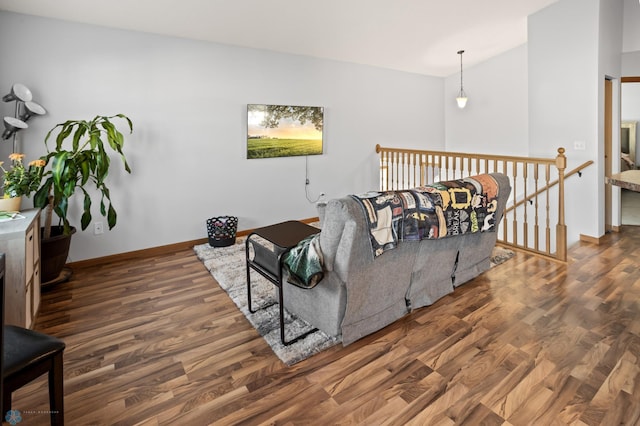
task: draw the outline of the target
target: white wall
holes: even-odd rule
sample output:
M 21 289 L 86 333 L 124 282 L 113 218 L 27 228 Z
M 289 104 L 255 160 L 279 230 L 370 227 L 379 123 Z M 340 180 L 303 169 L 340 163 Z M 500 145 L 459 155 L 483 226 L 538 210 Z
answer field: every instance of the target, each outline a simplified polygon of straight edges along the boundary
M 133 171 L 129 177 L 117 163 L 109 179 L 113 201 L 119 215 L 117 227 L 101 236 L 94 236 L 91 230 L 76 233 L 72 241 L 71 262 L 206 237 L 205 219 L 222 214 L 239 216 L 239 229 L 248 229 L 282 220 L 317 216 L 314 205 L 305 198 L 305 157 L 256 160 L 246 160 L 246 103 L 316 105 L 325 107 L 325 155 L 308 157 L 310 196 L 315 199 L 322 190 L 329 199 L 378 187 L 376 143 L 386 146 L 444 148 L 444 114 L 442 108 L 444 79 L 350 64 L 104 28 L 2 12 L 0 16 L 0 90 L 6 93 L 14 82 L 21 82 L 33 90 L 35 100 L 47 108 L 48 116 L 31 119 L 30 128 L 22 133 L 22 146 L 29 159 L 45 154 L 43 138 L 52 125 L 70 119 L 90 119 L 96 114 L 126 113 L 134 122 L 134 134 L 127 138 L 125 150 Z M 1 103 L 1 115 L 13 115 L 13 105 Z M 1 157 L 5 159 L 11 150 L 9 142 L 0 146 Z M 19 49 L 13 49 L 18 33 L 20 37 Z M 104 222 L 95 209 L 94 218 Z
M 567 206 L 581 206 L 567 210 L 568 238 L 570 243 L 576 242 L 581 234 L 598 237 L 604 234 L 604 173 L 602 136 L 604 132 L 602 123 L 603 87 L 605 75 L 617 77 L 620 71 L 622 5 L 621 0 L 607 1 L 608 11 L 601 11 L 601 0 L 562 0 L 529 17 L 528 23 L 529 67 L 529 129 L 531 154 L 536 155 L 542 151 L 561 146 L 566 147 L 570 169 L 585 161 L 592 160 L 596 163 L 584 171 L 581 179 L 568 179 L 567 184 Z M 573 149 L 575 140 L 586 142 L 586 149 L 582 151 Z
M 621 102 L 622 120 L 629 121 L 636 121 L 640 122 L 640 83 L 623 83 L 621 91 Z
M 566 149 L 571 169 L 586 160 L 595 160 L 597 155 L 597 92 L 598 0 L 562 0 L 529 17 L 528 27 L 529 113 L 529 144 L 532 155 L 541 156 L 545 152 L 562 147 Z M 566 219 L 569 245 L 578 240 L 580 234 L 598 236 L 597 217 L 599 207 L 597 193 L 586 196 L 587 188 L 592 191 L 596 186 L 597 167 L 592 166 L 584 171 L 582 179 L 567 179 L 567 186 L 572 188 L 566 195 L 567 206 L 581 205 L 581 209 L 566 208 Z M 574 141 L 583 141 L 586 145 L 586 151 L 573 150 Z
M 640 76 L 640 51 L 635 52 L 624 53 L 622 56 L 622 76 L 636 77 Z
M 624 0 L 624 14 L 623 23 L 624 39 L 622 48 L 622 52 L 627 52 L 640 51 L 640 6 L 638 0 Z
M 529 17 L 528 24 L 529 68 L 529 131 L 531 152 L 537 155 L 543 150 L 562 146 L 572 151 L 573 141 L 586 141 L 586 151 L 571 152 L 571 156 L 586 159 L 594 159 L 596 151 L 597 106 L 598 20 L 598 0 L 562 0 Z
M 600 163 L 600 182 L 604 182 L 606 174 L 605 169 L 605 107 L 606 101 L 605 94 L 605 79 L 611 80 L 612 86 L 612 123 L 620 123 L 620 88 L 621 66 L 621 54 L 623 42 L 623 20 L 624 0 L 611 1 L 600 0 L 599 53 L 599 100 L 598 104 L 599 110 L 599 144 L 598 157 L 603 160 Z M 620 187 L 612 186 L 611 195 L 611 226 L 621 226 Z M 612 152 L 620 152 L 620 125 L 613 125 L 611 131 L 611 138 Z M 606 203 L 604 190 L 607 184 L 601 183 L 602 191 L 601 190 L 600 218 L 602 226 L 601 231 L 605 232 L 605 217 Z M 614 155 L 611 160 L 612 171 L 620 172 L 620 155 Z
M 455 99 L 460 87 L 460 72 L 446 78 L 445 87 L 445 95 L 443 104 L 446 118 L 446 147 L 448 151 L 524 156 L 528 155 L 528 98 L 527 45 L 522 45 L 475 66 L 463 69 L 463 84 L 469 99 L 465 109 L 458 108 Z M 550 151 L 546 156 L 554 156 L 556 151 Z

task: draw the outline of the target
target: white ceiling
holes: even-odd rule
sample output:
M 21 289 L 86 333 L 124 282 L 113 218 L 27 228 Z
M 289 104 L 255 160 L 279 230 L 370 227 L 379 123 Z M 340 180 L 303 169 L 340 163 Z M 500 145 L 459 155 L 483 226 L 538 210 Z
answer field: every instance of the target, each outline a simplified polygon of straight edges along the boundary
M 465 50 L 463 61 L 467 67 L 527 42 L 527 16 L 559 0 L 279 0 L 0 0 L 0 9 L 21 13 L 85 23 L 234 45 L 350 62 L 436 76 L 447 76 L 459 70 L 461 60 L 456 51 Z

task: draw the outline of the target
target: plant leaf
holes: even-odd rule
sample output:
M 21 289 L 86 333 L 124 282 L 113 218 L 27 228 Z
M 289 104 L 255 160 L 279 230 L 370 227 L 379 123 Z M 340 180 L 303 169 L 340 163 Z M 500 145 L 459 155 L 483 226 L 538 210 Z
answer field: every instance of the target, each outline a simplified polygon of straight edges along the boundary
M 108 225 L 110 230 L 116 225 L 117 219 L 117 215 L 115 209 L 113 208 L 111 203 L 109 203 L 107 218 Z
M 84 230 L 87 228 L 90 223 L 92 218 L 90 210 L 91 206 L 91 198 L 88 192 L 83 189 L 84 194 L 83 213 L 81 219 L 81 229 Z
M 53 177 L 49 177 L 45 182 L 37 191 L 34 196 L 34 206 L 38 208 L 44 208 L 48 203 L 48 198 L 51 187 L 53 183 Z

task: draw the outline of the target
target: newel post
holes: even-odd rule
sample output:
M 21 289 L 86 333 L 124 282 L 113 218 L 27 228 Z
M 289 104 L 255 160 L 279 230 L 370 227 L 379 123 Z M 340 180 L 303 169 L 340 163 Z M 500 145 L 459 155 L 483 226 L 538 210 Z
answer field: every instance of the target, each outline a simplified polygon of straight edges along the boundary
M 556 255 L 559 260 L 566 261 L 567 255 L 567 228 L 565 222 L 565 210 L 564 187 L 564 177 L 566 166 L 566 162 L 565 149 L 561 147 L 558 150 L 558 154 L 556 158 L 556 166 L 558 170 L 559 199 L 558 202 L 558 222 L 556 230 Z

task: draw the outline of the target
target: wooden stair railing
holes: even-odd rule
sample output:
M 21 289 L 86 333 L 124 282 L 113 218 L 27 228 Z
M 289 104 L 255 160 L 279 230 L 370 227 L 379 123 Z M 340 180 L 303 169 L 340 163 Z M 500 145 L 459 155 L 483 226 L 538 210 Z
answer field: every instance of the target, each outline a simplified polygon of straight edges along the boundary
M 376 144 L 376 151 L 380 156 L 380 190 L 398 190 L 431 184 L 437 181 L 459 179 L 477 174 L 500 172 L 508 176 L 511 180 L 512 190 L 502 221 L 498 230 L 498 242 L 502 245 L 507 246 L 566 262 L 567 250 L 567 228 L 565 222 L 564 191 L 564 179 L 577 173 L 594 162 L 588 161 L 565 175 L 566 161 L 564 148 L 558 148 L 557 158 L 538 158 L 404 149 L 382 147 Z

